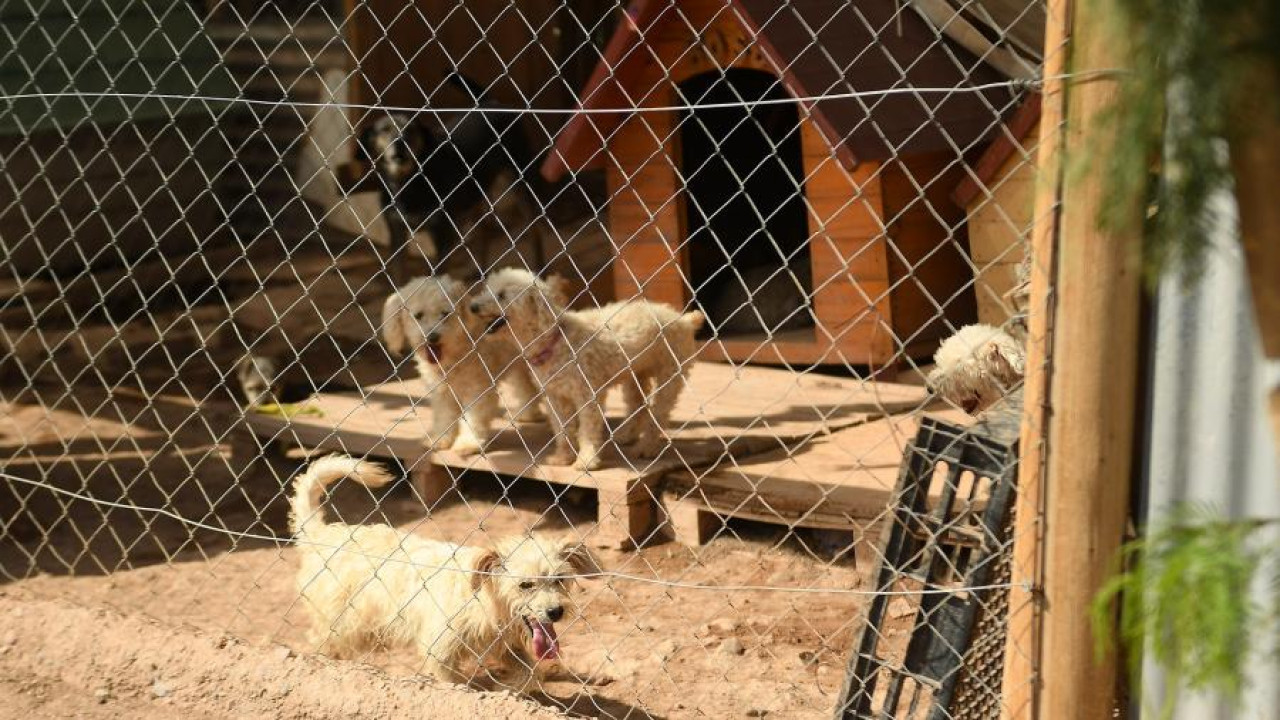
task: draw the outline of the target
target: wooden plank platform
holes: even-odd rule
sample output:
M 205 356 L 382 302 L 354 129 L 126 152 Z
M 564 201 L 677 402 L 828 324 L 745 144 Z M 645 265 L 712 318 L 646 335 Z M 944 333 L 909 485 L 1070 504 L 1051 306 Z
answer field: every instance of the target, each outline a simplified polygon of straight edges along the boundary
M 905 445 L 915 435 L 921 412 L 879 418 L 839 430 L 831 435 L 790 449 L 778 450 L 703 473 L 684 472 L 671 476 L 664 490 L 663 503 L 675 540 L 690 545 L 704 544 L 723 526 L 724 518 L 735 517 L 791 526 L 853 532 L 855 540 L 869 549 L 874 546 L 875 530 L 890 502 Z M 967 424 L 972 420 L 963 413 L 940 404 L 924 412 L 957 424 Z
M 606 448 L 603 469 L 588 471 L 539 463 L 538 459 L 551 451 L 551 435 L 546 425 L 525 423 L 499 431 L 485 455 L 463 456 L 447 451 L 428 456 L 420 445 L 430 426 L 430 410 L 421 397 L 421 381 L 389 383 L 349 394 L 320 394 L 310 402 L 324 414 L 286 418 L 250 414 L 248 423 L 257 436 L 311 448 L 399 459 L 409 467 L 443 466 L 457 470 L 477 470 L 599 490 L 602 520 L 623 526 L 614 533 L 634 539 L 643 537 L 651 523 L 652 483 L 673 472 L 713 467 L 778 450 L 891 414 L 917 409 L 927 400 L 921 387 L 808 374 L 800 375 L 779 369 L 699 363 L 692 367 L 689 384 L 676 407 L 668 432 L 673 442 L 658 459 L 627 458 L 611 445 Z M 624 415 L 619 393 L 611 393 L 605 411 L 615 423 Z

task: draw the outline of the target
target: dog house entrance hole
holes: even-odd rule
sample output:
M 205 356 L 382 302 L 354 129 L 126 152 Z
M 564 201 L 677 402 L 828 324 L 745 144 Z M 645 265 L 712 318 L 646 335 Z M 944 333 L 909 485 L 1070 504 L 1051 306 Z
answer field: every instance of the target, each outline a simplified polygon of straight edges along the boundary
M 814 322 L 811 305 L 813 291 L 807 214 L 802 180 L 804 176 L 799 114 L 794 102 L 763 105 L 699 109 L 681 112 L 679 139 L 690 279 L 696 301 L 709 320 L 706 333 L 714 329 L 722 336 L 793 337 L 797 333 L 812 341 Z M 700 105 L 776 99 L 789 97 L 776 76 L 759 70 L 731 69 L 697 75 L 680 84 L 684 103 Z

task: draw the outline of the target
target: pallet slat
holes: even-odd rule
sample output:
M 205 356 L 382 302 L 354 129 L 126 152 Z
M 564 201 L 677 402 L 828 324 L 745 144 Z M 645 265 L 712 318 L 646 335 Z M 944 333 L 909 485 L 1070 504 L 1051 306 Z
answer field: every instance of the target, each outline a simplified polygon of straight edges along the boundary
M 699 363 L 691 369 L 689 385 L 679 401 L 668 430 L 673 442 L 660 458 L 645 461 L 620 456 L 613 447 L 607 451 L 604 469 L 585 472 L 570 467 L 541 464 L 534 459 L 552 449 L 548 427 L 527 423 L 500 431 L 484 456 L 460 456 L 450 451 L 427 455 L 420 444 L 430 425 L 430 409 L 421 397 L 422 382 L 410 381 L 384 384 L 356 393 L 325 393 L 311 401 L 324 415 L 286 418 L 255 414 L 248 417 L 248 425 L 257 436 L 317 449 L 395 458 L 412 468 L 428 463 L 458 470 L 474 470 L 600 490 L 602 496 L 651 504 L 653 482 L 676 471 L 714 467 L 786 448 L 888 415 L 918 408 L 925 402 L 924 390 L 918 387 L 794 373 L 774 369 Z M 610 397 L 605 410 L 614 422 L 624 417 L 620 397 Z M 626 521 L 635 525 L 648 522 L 643 513 L 628 511 Z M 646 529 L 635 526 L 626 529 L 630 538 L 639 538 Z M 617 509 L 602 502 L 601 517 Z

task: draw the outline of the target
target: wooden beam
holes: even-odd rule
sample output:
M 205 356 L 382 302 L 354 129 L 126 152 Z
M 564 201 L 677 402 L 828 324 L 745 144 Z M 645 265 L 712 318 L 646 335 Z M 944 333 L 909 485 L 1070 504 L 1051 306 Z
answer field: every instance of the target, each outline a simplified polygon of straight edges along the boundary
M 1249 130 L 1232 139 L 1230 146 L 1232 171 L 1235 177 L 1235 193 L 1239 209 L 1240 232 L 1250 281 L 1254 312 L 1264 355 L 1273 360 L 1280 359 L 1280 204 L 1276 203 L 1273 193 L 1280 178 L 1280 124 L 1277 120 L 1277 93 L 1280 87 L 1270 66 L 1259 63 L 1243 85 L 1255 89 L 1238 100 L 1237 116 L 1251 118 Z M 1276 440 L 1280 444 L 1280 384 L 1271 390 L 1270 413 Z
M 1040 718 L 1081 720 L 1117 716 L 1117 664 L 1115 653 L 1098 656 L 1089 611 L 1095 595 L 1111 574 L 1126 525 L 1133 464 L 1133 439 L 1138 389 L 1137 377 L 1141 270 L 1139 237 L 1143 208 L 1134 204 L 1130 235 L 1102 232 L 1097 219 L 1105 198 L 1099 176 L 1115 142 L 1113 124 L 1098 121 L 1116 101 L 1119 87 L 1116 77 L 1095 74 L 1123 66 L 1127 54 L 1121 40 L 1107 25 L 1107 14 L 1096 1 L 1075 4 L 1070 27 L 1071 74 L 1095 76 L 1068 81 L 1065 163 L 1087 157 L 1083 172 L 1071 174 L 1063 189 L 1049 388 L 1048 441 L 1044 505 L 1045 530 L 1042 686 L 1040 692 Z
M 1061 183 L 1061 133 L 1065 111 L 1065 86 L 1061 77 L 1067 66 L 1067 38 L 1070 0 L 1048 0 L 1043 72 L 1045 79 L 1040 104 L 1035 193 L 1031 236 L 1028 248 L 1031 268 L 1027 324 L 1027 351 L 1017 497 L 1015 503 L 1015 522 L 1008 624 L 1003 671 L 1001 717 L 1005 720 L 1033 720 L 1037 715 L 1041 656 L 1041 606 L 1043 536 L 1042 532 L 1044 447 L 1052 309 L 1051 305 Z

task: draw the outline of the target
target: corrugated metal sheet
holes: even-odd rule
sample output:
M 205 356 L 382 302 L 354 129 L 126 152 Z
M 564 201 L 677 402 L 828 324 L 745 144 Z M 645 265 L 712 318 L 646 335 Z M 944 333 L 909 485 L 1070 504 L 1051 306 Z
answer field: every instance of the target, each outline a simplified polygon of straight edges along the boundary
M 1203 280 L 1193 289 L 1185 291 L 1177 279 L 1166 280 L 1159 289 L 1154 316 L 1151 393 L 1147 426 L 1150 430 L 1147 463 L 1148 517 L 1157 517 L 1179 502 L 1211 503 L 1233 518 L 1280 516 L 1280 460 L 1266 411 L 1269 389 L 1280 382 L 1280 364 L 1262 356 L 1241 250 L 1235 239 L 1235 201 L 1224 197 L 1220 203 L 1221 239 L 1214 248 Z M 1280 718 L 1280 661 L 1259 657 L 1244 707 L 1233 711 L 1216 697 L 1183 696 L 1174 716 L 1180 720 Z M 1163 696 L 1165 679 L 1158 669 L 1149 665 L 1144 672 L 1147 696 L 1154 702 Z M 1266 602 L 1265 583 L 1257 583 L 1258 600 Z M 1143 714 L 1156 716 L 1148 706 Z

